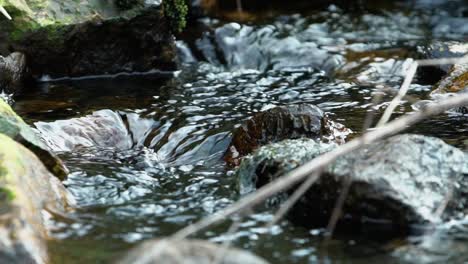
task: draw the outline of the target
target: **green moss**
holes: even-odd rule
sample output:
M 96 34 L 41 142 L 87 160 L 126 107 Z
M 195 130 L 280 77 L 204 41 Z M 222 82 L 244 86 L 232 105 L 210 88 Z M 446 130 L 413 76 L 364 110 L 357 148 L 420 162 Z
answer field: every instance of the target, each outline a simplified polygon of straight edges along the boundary
M 0 201 L 10 201 L 14 200 L 15 196 L 14 192 L 11 190 L 5 187 L 0 187 Z
M 173 32 L 182 32 L 186 26 L 186 19 L 188 12 L 188 7 L 185 0 L 163 0 L 163 4 L 164 15 L 168 21 L 171 28 Z

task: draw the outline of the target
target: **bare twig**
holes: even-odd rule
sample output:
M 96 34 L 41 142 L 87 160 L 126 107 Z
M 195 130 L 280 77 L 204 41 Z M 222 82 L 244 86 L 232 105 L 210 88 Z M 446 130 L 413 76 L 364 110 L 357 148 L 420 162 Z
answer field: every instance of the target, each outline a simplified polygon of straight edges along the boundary
M 418 66 L 441 65 L 448 64 L 468 63 L 468 55 L 460 58 L 444 58 L 434 59 L 418 60 L 413 62 L 410 66 L 398 93 L 386 109 L 384 113 L 378 123 L 377 126 L 378 128 L 388 122 L 395 109 L 406 94 L 408 90 L 416 72 Z
M 414 77 L 415 74 L 418 67 L 418 62 L 414 61 L 410 66 L 398 93 L 390 103 L 389 105 L 382 116 L 377 125 L 378 128 L 386 123 L 387 123 L 393 113 L 394 109 L 398 106 L 400 102 L 406 94 Z
M 243 12 L 242 1 L 243 0 L 236 0 L 236 4 L 238 13 L 242 13 Z
M 8 20 L 12 20 L 12 18 L 3 6 L 0 5 L 0 13 L 2 13 Z
M 349 191 L 352 182 L 352 178 L 348 176 L 343 183 L 342 190 L 337 200 L 333 211 L 328 224 L 327 229 L 327 233 L 326 231 L 327 238 L 331 238 L 335 229 L 337 223 L 341 215 L 343 206 Z
M 468 104 L 468 94 L 461 94 L 460 96 L 447 98 L 435 104 L 431 104 L 422 110 L 399 118 L 380 127 L 364 134 L 360 137 L 346 143 L 337 148 L 310 161 L 272 182 L 264 186 L 253 193 L 249 194 L 230 206 L 218 212 L 180 230 L 173 237 L 178 239 L 187 237 L 218 222 L 223 220 L 232 215 L 253 207 L 268 198 L 278 193 L 286 190 L 303 180 L 310 175 L 328 165 L 342 155 L 349 153 L 365 145 L 396 134 L 428 117 L 441 113 L 452 108 Z
M 227 235 L 228 239 L 223 242 L 222 246 L 216 255 L 212 262 L 212 264 L 219 264 L 223 263 L 223 259 L 224 259 L 227 252 L 232 243 L 232 239 L 229 239 L 229 236 L 233 235 L 240 227 L 241 222 L 241 218 L 237 219 L 232 220 L 234 221 L 229 228 L 226 235 Z
M 277 212 L 272 220 L 268 223 L 267 228 L 270 228 L 278 222 L 294 205 L 304 194 L 319 178 L 320 176 L 320 172 L 316 172 L 312 174 L 314 175 L 309 176 L 305 182 L 283 203 Z

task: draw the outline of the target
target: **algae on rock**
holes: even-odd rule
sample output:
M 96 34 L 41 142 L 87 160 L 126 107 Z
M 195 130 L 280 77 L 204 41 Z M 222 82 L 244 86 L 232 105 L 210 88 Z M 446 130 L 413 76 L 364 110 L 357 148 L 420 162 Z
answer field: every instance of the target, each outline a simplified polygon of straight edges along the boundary
M 50 151 L 48 147 L 43 141 L 38 134 L 19 117 L 6 102 L 0 99 L 0 133 L 1 133 L 13 139 L 22 144 L 36 154 L 48 169 L 60 179 L 65 179 L 67 174 L 67 170 L 61 161 Z
M 48 259 L 46 247 L 47 232 L 44 219 L 43 210 L 50 209 L 57 211 L 64 211 L 73 204 L 72 198 L 59 180 L 50 173 L 33 153 L 7 136 L 0 133 L 0 217 L 3 221 L 0 221 L 0 263 L 47 263 Z

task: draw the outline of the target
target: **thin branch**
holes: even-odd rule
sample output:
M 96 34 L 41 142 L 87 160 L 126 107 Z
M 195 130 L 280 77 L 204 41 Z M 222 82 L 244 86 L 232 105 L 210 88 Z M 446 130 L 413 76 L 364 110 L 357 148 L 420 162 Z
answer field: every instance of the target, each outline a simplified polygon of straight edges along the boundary
M 343 206 L 349 192 L 350 186 L 351 188 L 352 178 L 348 176 L 349 177 L 346 177 L 342 187 L 342 190 L 337 200 L 333 211 L 328 224 L 327 229 L 326 235 L 328 239 L 332 237 L 334 231 L 337 223 L 341 215 Z
M 318 157 L 308 162 L 285 175 L 259 189 L 255 192 L 244 197 L 228 207 L 193 224 L 186 227 L 175 233 L 173 237 L 181 239 L 187 237 L 216 223 L 225 219 L 230 216 L 260 204 L 268 198 L 278 193 L 286 190 L 290 188 L 318 170 L 322 169 L 327 166 L 341 156 L 352 152 L 365 145 L 396 134 L 404 130 L 409 126 L 413 125 L 428 117 L 439 114 L 449 109 L 461 106 L 468 104 L 468 94 L 460 94 L 460 96 L 447 98 L 435 104 L 431 104 L 420 111 L 406 115 L 376 129 L 370 131 L 357 138 L 346 143 L 333 150 Z
M 236 218 L 238 219 L 234 219 L 234 221 L 229 228 L 226 235 L 228 239 L 223 242 L 221 247 L 215 257 L 211 263 L 214 264 L 222 264 L 225 257 L 228 250 L 232 243 L 232 239 L 229 239 L 229 235 L 230 236 L 237 232 L 240 227 L 241 223 L 241 218 Z
M 320 177 L 320 172 L 316 172 L 312 174 L 314 175 L 309 176 L 305 182 L 283 203 L 277 212 L 272 220 L 268 223 L 267 228 L 270 228 L 278 222 L 294 205 L 305 193 Z
M 243 0 L 236 0 L 236 4 L 238 13 L 242 13 L 243 12 L 242 1 Z
M 398 93 L 387 108 L 378 123 L 377 126 L 378 128 L 388 122 L 395 109 L 406 94 L 416 73 L 418 66 L 440 65 L 451 64 L 459 64 L 468 63 L 468 55 L 460 58 L 444 58 L 434 59 L 418 60 L 413 62 L 410 66 Z
M 395 109 L 406 94 L 414 77 L 415 74 L 418 67 L 418 62 L 414 61 L 410 66 L 398 93 L 390 103 L 389 105 L 382 116 L 377 125 L 377 127 L 380 127 L 386 123 L 387 123 L 393 113 Z
M 3 6 L 0 5 L 0 13 L 2 13 L 8 20 L 12 20 L 12 18 Z

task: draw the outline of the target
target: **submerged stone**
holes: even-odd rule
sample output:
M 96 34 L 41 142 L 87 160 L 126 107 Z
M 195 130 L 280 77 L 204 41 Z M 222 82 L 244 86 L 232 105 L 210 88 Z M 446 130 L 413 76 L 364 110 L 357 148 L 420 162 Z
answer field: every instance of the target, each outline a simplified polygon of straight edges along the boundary
M 238 165 L 242 157 L 253 152 L 257 148 L 266 144 L 280 141 L 286 139 L 296 139 L 301 137 L 334 141 L 340 143 L 344 141 L 344 137 L 351 132 L 343 126 L 328 119 L 322 110 L 313 105 L 302 104 L 300 105 L 295 105 L 275 107 L 264 112 L 258 113 L 234 130 L 232 139 L 225 156 L 225 161 L 232 165 Z
M 456 210 L 464 207 L 466 203 L 462 195 L 465 178 L 468 174 L 467 155 L 462 151 L 445 143 L 441 139 L 416 135 L 406 134 L 397 136 L 371 144 L 339 158 L 327 168 L 320 178 L 307 192 L 292 209 L 289 216 L 293 222 L 307 226 L 325 226 L 329 220 L 337 199 L 342 191 L 345 179 L 349 177 L 352 182 L 344 204 L 343 211 L 340 222 L 350 224 L 354 231 L 361 227 L 365 230 L 372 223 L 382 223 L 393 232 L 407 233 L 413 224 L 433 223 L 439 220 L 437 212 L 449 199 L 449 209 L 444 211 L 447 217 Z M 312 141 L 286 141 L 262 147 L 252 155 L 244 159 L 238 171 L 238 175 L 242 191 L 251 191 L 268 183 L 333 147 Z M 294 190 L 289 190 L 286 195 L 290 194 Z
M 131 264 L 135 263 L 144 264 L 154 264 L 158 263 L 173 264 L 209 264 L 213 263 L 226 264 L 267 264 L 268 262 L 246 251 L 233 248 L 225 248 L 209 242 L 201 240 L 152 240 L 143 243 L 132 250 L 121 260 L 116 263 L 122 264 Z
M 56 211 L 65 211 L 73 202 L 69 194 L 59 180 L 50 173 L 36 156 L 26 148 L 4 135 L 0 133 L 0 249 L 0 263 L 48 263 L 46 240 L 48 236 L 45 226 L 44 209 Z
M 67 170 L 59 158 L 52 153 L 36 132 L 21 119 L 11 108 L 6 102 L 0 99 L 0 132 L 22 144 L 36 154 L 51 172 L 61 179 L 65 179 L 67 174 Z

